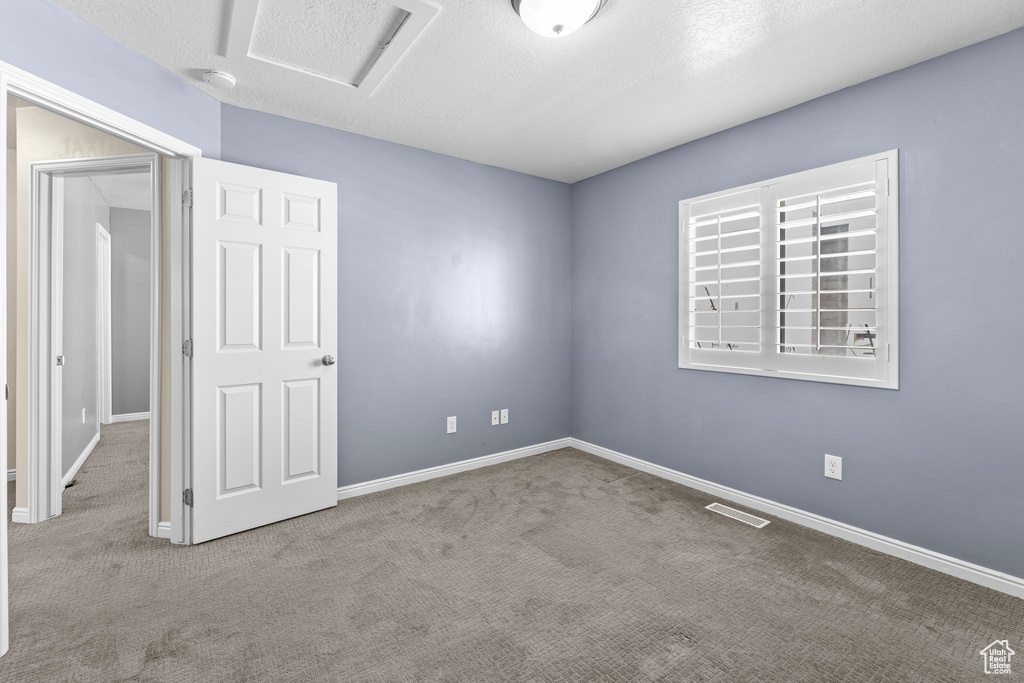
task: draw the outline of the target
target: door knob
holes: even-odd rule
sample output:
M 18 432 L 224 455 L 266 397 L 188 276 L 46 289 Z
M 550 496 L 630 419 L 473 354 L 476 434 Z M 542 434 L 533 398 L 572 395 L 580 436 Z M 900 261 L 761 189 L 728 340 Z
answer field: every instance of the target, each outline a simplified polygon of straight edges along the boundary
M 336 360 L 332 355 L 324 355 L 322 358 L 322 364 L 325 366 L 331 366 L 335 364 Z

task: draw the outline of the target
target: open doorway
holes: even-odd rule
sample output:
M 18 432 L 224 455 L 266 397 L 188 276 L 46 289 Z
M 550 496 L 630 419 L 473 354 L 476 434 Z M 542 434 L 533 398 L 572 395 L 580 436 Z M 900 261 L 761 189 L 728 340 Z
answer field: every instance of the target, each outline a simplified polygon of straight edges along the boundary
M 90 459 L 112 440 L 133 445 L 122 454 L 150 472 L 150 533 L 159 527 L 159 428 L 149 420 L 160 408 L 160 244 L 161 156 L 128 141 L 13 96 L 8 98 L 7 366 L 18 369 L 9 380 L 8 445 L 15 482 L 12 522 L 40 522 L 63 513 L 62 498 L 67 486 L 87 486 Z
M 150 288 L 152 280 L 153 191 L 151 185 L 153 180 L 148 172 L 88 176 L 110 208 L 108 226 L 97 223 L 96 252 L 99 335 L 99 422 L 107 424 L 150 419 L 151 330 L 152 326 Z
M 43 119 L 47 114 L 54 128 L 39 137 L 63 142 L 35 160 L 55 160 L 131 154 L 159 154 L 159 234 L 151 246 L 159 282 L 152 317 L 160 323 L 150 343 L 158 345 L 160 363 L 150 390 L 161 398 L 158 404 L 150 403 L 149 460 L 142 473 L 150 485 L 137 506 L 140 521 L 148 519 L 148 534 L 175 543 L 191 543 L 191 509 L 185 502 L 191 479 L 191 435 L 190 410 L 191 362 L 184 343 L 191 336 L 190 238 L 192 161 L 201 157 L 203 150 L 4 62 L 0 61 L 0 168 L 0 230 L 5 236 L 0 253 L 0 384 L 4 385 L 6 401 L 0 402 L 0 459 L 8 474 L 7 486 L 0 486 L 0 510 L 28 522 L 27 499 L 30 487 L 41 477 L 30 477 L 27 443 L 29 418 L 33 411 L 28 397 L 29 301 L 30 232 L 28 226 L 29 208 L 34 206 L 30 190 L 25 191 L 25 161 L 32 146 L 19 146 L 19 119 L 27 121 L 29 109 Z M 0 524 L 0 656 L 7 650 L 9 640 L 8 585 L 8 524 Z M 75 129 L 75 135 L 65 135 L 60 129 Z M 35 532 L 34 527 L 24 526 L 22 532 Z
M 157 226 L 154 217 L 156 155 L 132 155 L 33 164 L 33 183 L 42 203 L 49 188 L 50 254 L 39 251 L 35 272 L 42 277 L 46 260 L 61 270 L 52 270 L 50 348 L 58 363 L 53 364 L 50 403 L 52 447 L 60 449 L 60 488 L 69 488 L 104 437 L 148 439 L 152 371 L 158 361 L 158 350 L 151 344 L 153 271 L 151 243 Z M 146 422 L 131 428 L 110 426 L 126 422 Z M 41 219 L 32 226 L 42 232 L 48 228 Z M 46 341 L 40 338 L 39 356 L 45 355 Z M 39 307 L 46 308 L 40 296 Z

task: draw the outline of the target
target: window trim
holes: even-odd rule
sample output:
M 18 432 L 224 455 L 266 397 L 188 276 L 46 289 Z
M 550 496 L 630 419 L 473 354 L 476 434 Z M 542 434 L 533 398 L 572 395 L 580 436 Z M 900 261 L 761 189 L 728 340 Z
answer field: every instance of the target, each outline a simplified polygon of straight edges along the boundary
M 678 333 L 677 340 L 679 369 L 708 371 L 899 390 L 899 159 L 898 148 L 885 152 L 866 156 L 690 198 L 679 202 L 678 227 Z M 887 367 L 886 379 L 860 378 L 772 369 L 777 367 L 778 349 L 773 346 L 775 331 L 770 293 L 766 295 L 764 287 L 771 285 L 772 274 L 768 268 L 774 243 L 771 231 L 769 197 L 771 186 L 807 179 L 819 174 L 852 166 L 882 161 L 886 162 L 887 196 L 884 226 L 879 225 L 879 238 L 875 247 L 879 258 L 885 260 L 886 283 L 883 301 L 879 301 L 875 311 L 881 327 L 883 318 L 888 337 L 885 362 Z M 761 355 L 764 367 L 754 368 L 691 362 L 686 336 L 689 309 L 686 238 L 686 215 L 689 204 L 759 189 L 761 200 L 761 278 L 762 282 L 761 311 L 762 326 Z M 772 323 L 766 330 L 765 320 Z

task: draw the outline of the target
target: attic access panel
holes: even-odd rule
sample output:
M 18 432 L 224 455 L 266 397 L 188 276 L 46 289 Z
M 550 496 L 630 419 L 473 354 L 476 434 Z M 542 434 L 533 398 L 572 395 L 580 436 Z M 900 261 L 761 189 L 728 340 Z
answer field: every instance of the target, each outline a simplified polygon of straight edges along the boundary
M 298 2 L 294 0 L 233 0 L 226 54 L 229 59 L 244 58 L 257 60 L 318 87 L 327 82 L 368 97 L 393 69 L 441 8 L 424 0 L 367 0 L 363 2 L 333 3 Z

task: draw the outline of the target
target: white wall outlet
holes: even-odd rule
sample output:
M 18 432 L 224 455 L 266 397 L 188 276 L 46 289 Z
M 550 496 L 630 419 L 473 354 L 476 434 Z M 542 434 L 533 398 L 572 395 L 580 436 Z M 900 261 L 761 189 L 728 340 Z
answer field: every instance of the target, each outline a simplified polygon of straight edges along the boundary
M 842 480 L 842 457 L 825 454 L 825 477 L 840 480 Z
M 447 427 L 447 433 L 449 434 L 456 433 L 457 429 L 457 416 L 449 416 L 446 423 Z
M 507 424 L 509 421 L 509 409 L 502 409 L 500 412 L 500 424 Z
M 496 410 L 491 412 L 491 426 L 495 426 L 499 425 L 500 419 L 500 411 Z

